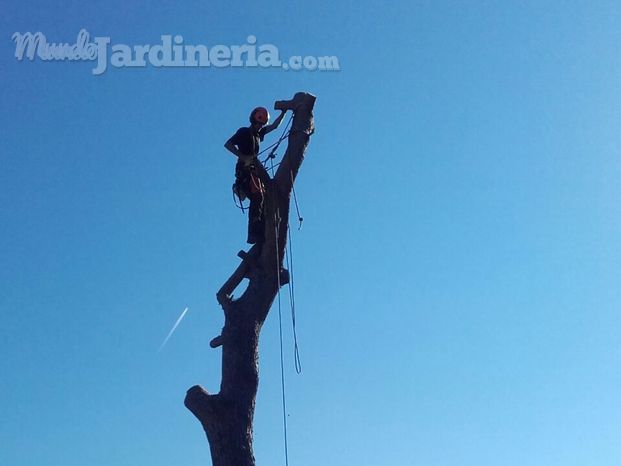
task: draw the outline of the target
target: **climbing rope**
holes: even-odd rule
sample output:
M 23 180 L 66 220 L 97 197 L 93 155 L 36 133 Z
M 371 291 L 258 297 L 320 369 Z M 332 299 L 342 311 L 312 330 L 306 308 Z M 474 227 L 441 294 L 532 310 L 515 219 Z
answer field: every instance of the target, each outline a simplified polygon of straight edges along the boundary
M 300 374 L 302 370 L 301 362 L 297 337 L 296 321 L 295 300 L 293 253 L 292 245 L 291 230 L 288 222 L 287 227 L 288 240 L 285 249 L 285 257 L 290 277 L 288 285 L 292 324 L 292 330 L 294 341 L 294 362 L 296 373 Z M 294 185 L 293 173 L 290 171 L 291 183 L 298 221 L 298 230 L 302 229 L 303 218 L 301 215 Z M 273 161 L 273 157 L 269 157 L 265 160 L 270 160 L 270 168 L 271 174 L 273 177 L 275 165 Z M 291 117 L 283 133 L 284 134 L 291 120 Z M 280 282 L 279 284 L 279 300 L 280 298 Z M 278 223 L 275 228 L 280 228 Z M 285 137 L 281 136 L 281 141 Z M 279 311 L 279 319 L 280 317 L 280 309 Z
M 289 119 L 279 138 L 276 142 L 269 146 L 264 149 L 257 154 L 257 157 L 264 153 L 270 149 L 272 149 L 266 158 L 261 162 L 267 170 L 266 164 L 268 160 L 272 160 L 272 177 L 273 175 L 273 170 L 274 166 L 273 164 L 273 160 L 276 156 L 276 151 L 281 143 L 289 136 L 291 130 L 287 131 L 291 123 L 293 116 L 292 114 Z
M 279 212 L 278 209 L 275 213 L 275 222 L 276 260 L 278 293 L 278 305 L 279 327 L 280 351 L 281 386 L 282 398 L 283 427 L 284 433 L 284 443 L 285 465 L 288 466 L 288 448 L 286 402 L 286 391 L 284 369 L 283 335 L 282 326 L 281 295 L 280 294 L 281 283 L 280 276 L 280 260 L 278 243 L 279 245 L 279 231 L 280 219 Z
M 237 194 L 234 188 L 233 191 L 233 198 L 235 206 L 240 209 L 242 213 L 245 213 L 245 210 L 249 209 L 249 207 L 245 207 L 241 198 L 238 193 Z M 239 205 L 238 202 L 238 198 L 239 200 Z
M 281 272 L 279 247 L 280 231 L 280 213 L 278 208 L 274 214 L 275 229 L 277 290 L 279 330 L 280 363 L 281 375 L 282 410 L 283 420 L 284 442 L 285 465 L 288 466 L 288 437 L 287 416 L 286 389 L 284 359 L 283 325 L 282 321 L 281 280 Z M 300 374 L 302 369 L 297 338 L 295 308 L 295 298 L 292 243 L 289 225 L 287 223 L 288 245 L 284 251 L 287 267 L 289 271 L 289 298 L 291 309 L 292 322 L 294 342 L 294 361 L 296 373 Z M 287 131 L 292 120 L 291 116 L 277 142 L 269 146 L 257 155 L 260 155 L 271 149 L 267 157 L 261 162 L 267 170 L 267 163 L 269 160 L 269 169 L 273 178 L 274 174 L 274 169 L 281 163 L 275 164 L 276 151 L 281 143 L 289 136 L 291 130 Z M 301 228 L 303 219 L 300 214 L 296 193 L 294 187 L 293 190 L 294 198 L 299 224 L 298 230 Z M 293 176 L 291 172 L 292 186 L 293 187 Z
M 298 231 L 301 230 L 303 221 L 304 220 L 300 213 L 300 211 L 296 193 L 294 183 L 293 177 L 293 173 L 291 172 L 290 171 L 292 189 L 296 211 L 298 218 Z
M 290 228 L 288 228 L 288 247 L 285 251 L 285 255 L 290 276 L 289 285 L 289 295 L 291 310 L 292 326 L 292 330 L 294 342 L 294 362 L 296 373 L 300 375 L 302 368 L 297 337 L 296 323 L 295 302 L 294 276 L 293 253 Z

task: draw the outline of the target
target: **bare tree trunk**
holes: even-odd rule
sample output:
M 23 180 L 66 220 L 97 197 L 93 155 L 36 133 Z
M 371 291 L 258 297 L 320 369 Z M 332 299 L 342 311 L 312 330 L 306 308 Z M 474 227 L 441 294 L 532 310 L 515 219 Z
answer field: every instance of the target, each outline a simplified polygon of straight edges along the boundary
M 261 246 L 255 245 L 247 253 L 239 252 L 242 262 L 216 295 L 224 311 L 225 323 L 222 333 L 222 378 L 219 394 L 210 394 L 199 385 L 191 387 L 185 396 L 185 406 L 197 417 L 206 433 L 210 447 L 213 466 L 255 466 L 252 446 L 254 409 L 258 384 L 258 344 L 260 331 L 280 286 L 288 282 L 288 273 L 282 269 L 282 264 L 286 242 L 291 191 L 311 135 L 313 131 L 313 111 L 315 96 L 300 91 L 290 100 L 276 102 L 274 108 L 293 110 L 294 116 L 286 153 L 273 179 L 264 171 L 260 172 L 267 189 L 265 207 L 265 243 Z M 232 293 L 245 277 L 249 279 L 249 286 L 239 299 L 232 299 Z

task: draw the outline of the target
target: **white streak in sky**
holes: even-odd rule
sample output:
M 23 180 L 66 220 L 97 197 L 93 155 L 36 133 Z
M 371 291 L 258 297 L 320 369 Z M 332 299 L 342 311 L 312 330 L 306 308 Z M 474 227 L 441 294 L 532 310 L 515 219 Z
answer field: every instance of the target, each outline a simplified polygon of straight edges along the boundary
M 187 306 L 183 311 L 179 317 L 166 337 L 158 350 L 158 354 L 166 344 L 186 314 L 189 308 Z

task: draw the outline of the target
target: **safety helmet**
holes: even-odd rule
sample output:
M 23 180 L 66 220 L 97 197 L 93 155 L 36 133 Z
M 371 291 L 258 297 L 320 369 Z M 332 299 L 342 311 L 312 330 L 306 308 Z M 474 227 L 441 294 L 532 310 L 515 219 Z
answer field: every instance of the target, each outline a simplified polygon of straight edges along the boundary
M 249 118 L 251 123 L 255 122 L 255 121 L 260 123 L 264 125 L 268 123 L 269 119 L 269 113 L 267 109 L 263 107 L 256 107 L 251 113 Z

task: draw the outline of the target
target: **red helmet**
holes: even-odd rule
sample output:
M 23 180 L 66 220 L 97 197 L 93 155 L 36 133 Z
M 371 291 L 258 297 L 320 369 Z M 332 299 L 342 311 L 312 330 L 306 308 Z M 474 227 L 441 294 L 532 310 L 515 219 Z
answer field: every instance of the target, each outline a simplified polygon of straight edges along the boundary
M 268 123 L 269 119 L 269 113 L 267 109 L 263 107 L 257 107 L 251 112 L 250 117 L 250 122 L 252 123 L 256 121 L 264 125 Z

